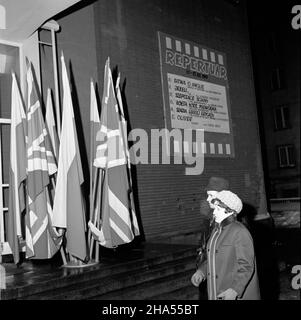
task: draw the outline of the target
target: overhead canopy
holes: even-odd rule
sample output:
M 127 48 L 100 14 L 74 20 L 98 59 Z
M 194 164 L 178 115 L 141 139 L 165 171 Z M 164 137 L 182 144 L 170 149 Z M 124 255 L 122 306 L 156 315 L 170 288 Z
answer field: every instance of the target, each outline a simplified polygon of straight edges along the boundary
M 16 42 L 19 42 L 27 38 L 42 25 L 51 18 L 81 0 L 8 0 L 0 0 L 0 40 L 4 40 Z

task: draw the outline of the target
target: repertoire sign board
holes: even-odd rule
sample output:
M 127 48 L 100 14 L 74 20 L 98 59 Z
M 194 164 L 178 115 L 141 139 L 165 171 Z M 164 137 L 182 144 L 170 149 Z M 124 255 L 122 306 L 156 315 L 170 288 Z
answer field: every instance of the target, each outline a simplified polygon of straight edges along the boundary
M 160 32 L 158 32 L 163 100 L 164 106 L 165 128 L 170 129 L 176 128 L 183 129 L 204 129 L 204 142 L 203 151 L 205 156 L 220 157 L 234 157 L 233 133 L 232 132 L 229 93 L 229 89 L 226 54 L 213 49 Z

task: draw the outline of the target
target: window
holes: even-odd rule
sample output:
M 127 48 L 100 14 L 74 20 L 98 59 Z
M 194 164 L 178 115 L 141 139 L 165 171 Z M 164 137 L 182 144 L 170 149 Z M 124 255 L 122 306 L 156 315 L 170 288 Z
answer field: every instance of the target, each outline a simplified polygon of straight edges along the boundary
M 8 212 L 9 184 L 10 140 L 11 97 L 11 85 L 12 81 L 11 72 L 13 71 L 16 73 L 20 88 L 24 96 L 25 88 L 25 77 L 26 71 L 25 56 L 34 64 L 37 78 L 40 74 L 40 67 L 38 34 L 36 31 L 33 35 L 23 41 L 16 43 L 0 40 L 0 244 L 2 247 L 2 253 L 0 249 L 0 264 L 1 262 L 1 255 L 11 254 L 11 250 L 7 241 L 5 226 Z M 50 46 L 52 50 L 52 58 L 56 52 L 56 48 L 54 32 L 58 31 L 58 26 L 56 22 L 52 21 L 46 23 L 43 27 L 51 31 L 52 36 L 50 43 L 44 44 Z M 21 244 L 21 250 L 25 251 L 24 240 Z M 25 238 L 25 234 L 23 231 L 23 241 Z M 55 74 L 56 79 L 57 81 L 57 74 Z M 56 89 L 56 97 L 58 92 Z
M 271 89 L 274 91 L 283 89 L 285 86 L 284 77 L 284 73 L 283 69 L 276 67 L 278 68 L 276 68 L 272 70 L 271 85 Z
M 15 71 L 18 81 L 21 77 L 21 67 L 20 69 L 21 62 L 20 47 L 15 44 L 1 42 L 0 45 L 0 245 L 3 245 L 2 255 L 10 253 L 10 249 L 6 240 L 5 223 L 8 212 L 9 172 L 10 137 L 11 98 L 11 89 L 12 79 L 11 72 Z
M 274 125 L 276 130 L 281 130 L 285 129 L 290 128 L 289 106 L 279 106 L 274 109 Z
M 279 167 L 282 168 L 294 167 L 295 165 L 295 157 L 294 146 L 292 145 L 285 145 L 283 146 L 279 146 L 277 147 L 277 151 Z

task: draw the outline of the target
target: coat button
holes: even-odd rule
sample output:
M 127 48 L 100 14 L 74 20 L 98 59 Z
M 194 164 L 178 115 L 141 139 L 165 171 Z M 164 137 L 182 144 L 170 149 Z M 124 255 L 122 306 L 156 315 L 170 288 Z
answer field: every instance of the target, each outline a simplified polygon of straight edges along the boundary
M 216 275 L 216 279 L 218 279 L 218 275 Z
M 218 250 L 216 250 L 215 253 L 218 253 Z

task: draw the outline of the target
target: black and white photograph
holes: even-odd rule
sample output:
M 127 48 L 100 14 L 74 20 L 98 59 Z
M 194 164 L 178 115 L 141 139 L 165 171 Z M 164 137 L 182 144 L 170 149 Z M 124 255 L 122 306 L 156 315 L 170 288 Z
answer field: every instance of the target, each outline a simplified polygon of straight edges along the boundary
M 301 58 L 301 2 L 296 1 L 202 0 L 0 0 L 0 315 L 2 300 L 71 300 L 90 301 L 97 312 L 97 319 L 124 319 L 153 316 L 157 319 L 172 316 L 199 320 L 206 302 L 213 300 L 301 301 L 300 160 Z

